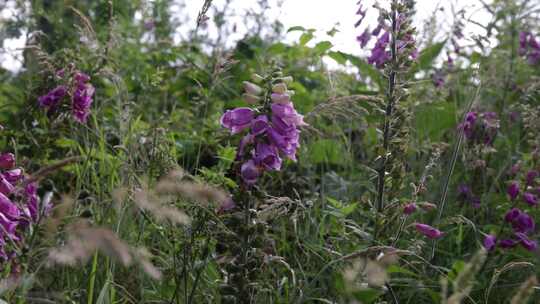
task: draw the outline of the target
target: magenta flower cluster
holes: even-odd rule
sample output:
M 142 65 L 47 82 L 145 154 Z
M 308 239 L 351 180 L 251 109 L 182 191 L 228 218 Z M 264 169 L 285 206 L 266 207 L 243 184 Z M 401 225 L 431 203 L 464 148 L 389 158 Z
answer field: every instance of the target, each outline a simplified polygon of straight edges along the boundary
M 17 245 L 18 248 L 24 241 L 24 234 L 31 225 L 39 222 L 40 217 L 47 215 L 51 208 L 50 203 L 42 207 L 37 192 L 37 183 L 25 183 L 25 179 L 22 168 L 15 168 L 15 156 L 11 153 L 5 153 L 0 155 L 0 248 L 0 260 L 7 261 L 15 257 L 16 253 L 11 245 Z
M 292 81 L 289 76 L 271 80 L 272 92 L 266 92 L 256 84 L 249 82 L 244 82 L 245 91 L 244 98 L 250 104 L 261 104 L 256 108 L 242 107 L 226 111 L 221 118 L 221 125 L 235 134 L 247 131 L 240 142 L 237 154 L 237 160 L 241 161 L 240 175 L 245 185 L 253 185 L 265 171 L 280 171 L 282 164 L 282 156 L 296 161 L 296 152 L 299 146 L 299 127 L 306 125 L 303 120 L 303 116 L 297 113 L 291 100 L 292 92 L 287 89 L 286 82 Z
M 77 71 L 68 79 L 64 79 L 65 84 L 60 85 L 37 99 L 40 106 L 49 110 L 56 110 L 66 96 L 71 96 L 71 111 L 74 119 L 80 123 L 86 123 L 93 100 L 95 89 L 90 82 L 90 77 L 82 72 Z M 59 73 L 56 76 L 62 79 L 65 73 L 63 71 Z
M 387 25 L 384 18 L 380 17 L 379 16 L 377 25 L 373 31 L 371 31 L 368 25 L 363 32 L 356 38 L 362 48 L 366 47 L 372 38 L 376 39 L 375 46 L 371 49 L 371 53 L 368 59 L 368 63 L 374 65 L 378 68 L 384 68 L 385 64 L 391 59 L 390 43 L 391 27 Z M 415 45 L 416 42 L 413 36 L 409 33 L 403 33 L 396 41 L 396 50 L 398 54 L 403 54 L 405 50 L 410 49 L 410 57 L 415 60 L 418 56 L 418 52 Z M 362 1 L 358 1 L 357 4 L 359 8 L 356 14 L 360 17 L 359 18 L 354 27 L 359 27 L 364 19 L 367 11 L 363 6 Z M 402 26 L 407 18 L 406 14 L 398 14 L 396 22 L 396 28 L 397 32 L 400 32 Z
M 537 65 L 540 61 L 540 43 L 531 32 L 522 31 L 519 35 L 519 47 L 518 51 L 519 55 L 527 59 L 528 63 L 532 65 Z
M 459 125 L 459 129 L 462 130 L 467 141 L 471 144 L 478 144 L 491 146 L 495 139 L 500 127 L 500 122 L 495 112 L 486 112 L 480 113 L 475 111 L 471 111 L 466 114 L 464 122 Z
M 484 247 L 488 250 L 492 250 L 498 245 L 502 248 L 506 249 L 515 247 L 519 245 L 530 251 L 535 251 L 538 246 L 537 240 L 530 239 L 535 230 L 535 222 L 532 216 L 525 211 L 517 207 L 520 199 L 529 206 L 534 207 L 538 206 L 538 196 L 540 192 L 537 181 L 538 173 L 536 170 L 530 170 L 523 175 L 524 185 L 523 190 L 520 182 L 515 180 L 510 182 L 506 190 L 506 192 L 513 206 L 506 214 L 504 218 L 505 223 L 511 227 L 511 231 L 510 236 L 499 241 L 495 235 L 488 235 L 484 240 Z M 510 174 L 515 177 L 519 173 L 520 167 L 515 165 L 511 167 Z

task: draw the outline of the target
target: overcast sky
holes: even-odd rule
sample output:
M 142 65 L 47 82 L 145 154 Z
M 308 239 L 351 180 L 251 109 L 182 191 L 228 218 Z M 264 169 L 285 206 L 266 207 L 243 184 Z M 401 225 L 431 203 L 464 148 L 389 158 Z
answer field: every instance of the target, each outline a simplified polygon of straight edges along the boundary
M 286 29 L 298 25 L 308 28 L 317 29 L 316 36 L 318 40 L 329 40 L 335 45 L 334 49 L 351 53 L 359 53 L 360 49 L 355 39 L 361 30 L 353 28 L 357 18 L 355 14 L 357 9 L 356 0 L 285 0 L 281 7 L 273 6 L 268 13 L 268 18 L 278 18 L 284 25 Z M 480 23 L 485 24 L 489 16 L 482 11 L 478 0 L 417 0 L 417 11 L 416 26 L 421 29 L 424 21 L 435 13 L 438 21 L 449 26 L 452 22 L 452 7 L 457 10 L 466 6 L 467 10 L 466 18 L 471 18 Z M 16 70 L 20 68 L 20 48 L 24 46 L 24 39 L 5 41 L 4 52 L 0 54 L 1 65 L 10 70 Z M 194 26 L 195 20 L 204 0 L 185 0 L 185 7 L 173 13 L 189 16 L 188 25 Z M 236 20 L 241 21 L 245 11 L 253 7 L 257 0 L 234 0 L 231 8 L 233 13 L 237 15 Z M 377 15 L 375 9 L 369 9 L 365 24 L 376 22 Z M 480 28 L 470 24 L 465 30 L 465 34 L 482 34 Z M 244 37 L 239 23 L 239 30 L 237 34 L 227 38 L 231 43 Z M 327 37 L 325 33 L 337 25 L 339 32 L 333 37 Z M 298 39 L 299 33 L 293 33 L 287 35 L 287 41 L 292 42 Z M 9 18 L 14 12 L 5 10 L 0 13 L 1 18 Z M 370 7 L 375 0 L 362 0 L 364 7 Z M 215 0 L 213 5 L 221 7 L 226 0 Z M 212 34 L 213 29 L 211 25 L 208 29 Z M 273 3 L 278 0 L 268 0 Z

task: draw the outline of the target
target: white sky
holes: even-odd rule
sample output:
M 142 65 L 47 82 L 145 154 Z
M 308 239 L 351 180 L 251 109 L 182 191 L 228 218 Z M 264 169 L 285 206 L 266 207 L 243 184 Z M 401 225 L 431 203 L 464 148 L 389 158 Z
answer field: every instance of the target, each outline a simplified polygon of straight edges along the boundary
M 285 0 L 282 7 L 273 6 L 267 14 L 270 19 L 277 18 L 283 23 L 286 29 L 298 25 L 309 28 L 317 29 L 316 38 L 312 43 L 322 40 L 330 40 L 334 45 L 334 50 L 357 54 L 361 52 L 355 38 L 362 31 L 366 24 L 376 24 L 377 12 L 371 6 L 375 0 L 362 0 L 365 7 L 369 7 L 368 15 L 360 28 L 354 28 L 354 24 L 357 20 L 355 13 L 357 9 L 356 0 Z M 451 6 L 456 9 L 467 7 L 466 17 L 486 25 L 489 16 L 482 10 L 478 0 L 417 0 L 417 7 L 416 26 L 420 31 L 423 27 L 423 22 L 433 15 L 437 8 L 445 9 L 436 13 L 438 21 L 448 26 L 452 23 Z M 21 49 L 25 43 L 24 39 L 5 41 L 4 49 L 0 53 L 1 66 L 15 72 L 21 65 Z M 233 0 L 233 4 L 230 8 L 232 16 L 228 16 L 228 22 L 238 22 L 238 33 L 226 38 L 228 43 L 232 44 L 243 37 L 242 26 L 242 17 L 246 11 L 253 8 L 257 0 Z M 176 14 L 187 15 L 189 20 L 184 29 L 195 25 L 195 20 L 204 0 L 184 0 L 186 7 L 173 9 L 173 17 Z M 468 25 L 464 31 L 465 37 L 474 34 L 482 34 L 482 30 L 478 26 Z M 291 42 L 298 41 L 299 32 L 287 33 L 286 41 Z M 337 25 L 339 32 L 333 37 L 328 37 L 325 33 Z M 0 19 L 8 18 L 14 13 L 8 9 L 0 12 Z M 224 6 L 225 0 L 215 0 L 213 5 L 220 7 Z M 209 33 L 215 35 L 215 28 L 210 25 L 208 29 Z M 269 0 L 273 5 L 278 0 Z M 212 17 L 212 8 L 208 14 Z M 385 0 L 379 2 L 384 3 Z

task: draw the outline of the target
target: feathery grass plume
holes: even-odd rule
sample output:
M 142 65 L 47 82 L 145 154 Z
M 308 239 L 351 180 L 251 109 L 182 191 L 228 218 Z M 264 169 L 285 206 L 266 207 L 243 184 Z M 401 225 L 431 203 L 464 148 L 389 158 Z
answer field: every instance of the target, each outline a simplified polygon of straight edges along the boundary
M 518 304 L 527 303 L 529 299 L 534 292 L 534 289 L 538 283 L 537 277 L 533 275 L 521 285 L 519 290 L 518 291 L 511 300 L 510 303 L 513 304 Z
M 447 297 L 447 293 L 442 293 L 442 298 L 445 299 L 443 303 L 452 304 L 457 304 L 461 303 L 464 298 L 468 297 L 475 283 L 474 279 L 482 267 L 484 263 L 487 256 L 487 251 L 483 248 L 481 248 L 464 267 L 459 273 L 452 283 L 452 295 L 449 297 Z M 445 278 L 442 285 L 444 287 L 447 282 Z M 443 288 L 443 292 L 446 288 Z
M 305 115 L 305 120 L 310 121 L 316 118 L 323 117 L 331 119 L 345 119 L 350 120 L 368 113 L 367 109 L 361 106 L 361 102 L 368 103 L 381 103 L 380 97 L 364 95 L 350 95 L 352 96 L 332 97 L 327 101 L 319 104 L 311 111 Z
M 180 170 L 173 170 L 158 182 L 154 190 L 159 195 L 174 195 L 179 196 L 196 201 L 203 204 L 218 203 L 222 202 L 228 199 L 229 196 L 224 191 L 206 184 L 181 180 L 186 174 Z
M 534 268 L 535 265 L 531 263 L 527 262 L 512 262 L 505 265 L 500 269 L 495 269 L 494 273 L 491 279 L 489 286 L 486 291 L 485 294 L 485 299 L 487 303 L 489 300 L 490 294 L 492 289 L 502 274 L 511 270 L 517 270 L 517 268 L 526 268 L 530 267 Z
M 183 224 L 188 225 L 191 223 L 191 219 L 183 212 L 176 208 L 175 207 L 167 206 L 163 200 L 152 191 L 147 189 L 136 189 L 133 194 L 133 200 L 136 205 L 140 208 L 148 212 L 161 221 L 168 220 L 174 223 L 179 224 Z
M 140 263 L 144 271 L 150 276 L 156 279 L 161 277 L 160 273 L 151 263 L 147 252 L 143 250 L 133 248 L 119 238 L 110 229 L 92 227 L 85 221 L 79 221 L 69 225 L 66 229 L 68 233 L 66 244 L 60 247 L 51 249 L 48 256 L 48 264 L 50 267 L 56 264 L 63 265 L 74 266 L 87 262 L 96 251 L 99 251 L 106 255 L 119 261 L 122 265 L 127 267 L 136 262 Z
M 50 236 L 57 232 L 58 228 L 66 217 L 66 216 L 73 207 L 75 201 L 72 196 L 66 195 L 61 196 L 61 202 L 54 207 L 51 215 L 47 219 L 45 223 L 45 235 Z

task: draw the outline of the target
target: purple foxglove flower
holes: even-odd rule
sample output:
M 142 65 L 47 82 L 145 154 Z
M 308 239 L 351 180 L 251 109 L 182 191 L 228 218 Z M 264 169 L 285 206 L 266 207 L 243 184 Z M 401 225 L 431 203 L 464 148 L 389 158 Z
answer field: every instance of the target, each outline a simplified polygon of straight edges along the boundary
M 269 121 L 267 116 L 265 115 L 261 115 L 251 121 L 251 133 L 254 135 L 259 135 L 265 133 L 266 131 L 269 127 Z
M 447 67 L 450 71 L 451 70 L 454 68 L 454 61 L 452 57 L 451 57 L 449 53 L 447 56 Z
M 519 163 L 515 163 L 517 164 L 511 165 L 513 166 L 509 169 L 508 174 L 510 176 L 514 176 L 518 174 L 521 169 L 521 164 Z
M 435 87 L 437 88 L 441 88 L 444 86 L 445 82 L 445 76 L 442 70 L 436 70 L 436 71 L 432 76 L 432 81 Z
M 540 50 L 536 50 L 536 49 L 530 52 L 527 57 L 528 63 L 531 65 L 535 65 L 539 63 L 540 61 Z
M 298 132 L 295 130 L 287 135 L 286 136 L 282 135 L 276 130 L 274 128 L 270 128 L 267 133 L 269 138 L 270 142 L 277 147 L 291 160 L 296 161 L 296 151 L 299 146 L 299 141 L 298 143 L 299 137 Z
M 77 83 L 82 84 L 80 83 L 85 83 L 89 81 L 90 81 L 90 76 L 89 76 L 86 74 L 79 71 L 80 72 L 76 72 L 74 78 Z
M 271 96 L 271 101 L 277 104 L 289 104 L 290 102 L 290 95 L 289 95 L 285 93 L 281 94 L 277 93 L 272 93 Z
M 235 134 L 240 132 L 246 128 L 249 127 L 254 116 L 254 111 L 249 108 L 237 108 L 235 109 L 226 111 L 221 118 L 221 122 L 222 126 L 226 128 L 231 130 L 232 134 Z
M 20 212 L 18 208 L 8 197 L 1 193 L 0 194 L 0 213 L 4 215 L 9 219 L 14 220 L 18 219 L 20 215 Z
M 41 215 L 46 215 L 51 211 L 52 205 L 44 200 L 43 204 L 47 204 L 40 207 L 40 202 L 39 198 L 37 194 L 37 183 L 31 183 L 25 186 L 24 192 L 25 198 L 26 196 L 27 215 L 31 220 L 32 222 L 37 223 Z
M 252 134 L 247 134 L 241 139 L 237 153 L 237 154 L 236 158 L 239 159 L 244 155 L 246 146 L 251 144 L 254 142 L 255 136 Z
M 484 247 L 487 251 L 491 251 L 495 248 L 497 240 L 496 236 L 494 235 L 486 235 L 483 242 Z
M 3 177 L 5 176 L 0 175 L 0 193 L 7 195 L 11 194 L 15 188 L 8 180 Z
M 367 9 L 363 10 L 362 9 L 362 4 L 359 4 L 359 8 L 357 12 L 355 13 L 358 15 L 360 15 L 360 19 L 356 22 L 354 26 L 357 27 L 361 24 L 366 15 Z
M 15 234 L 18 223 L 17 221 L 13 220 L 10 219 L 3 214 L 0 213 L 0 226 L 3 226 L 0 230 L 2 232 L 1 234 L 3 237 L 0 237 L 0 240 L 4 241 L 4 237 L 9 237 L 10 238 L 14 240 L 18 240 L 18 238 Z M 0 246 L 6 244 L 4 243 L 0 245 Z
M 404 206 L 403 211 L 404 214 L 409 215 L 413 213 L 417 210 L 417 207 L 415 203 L 409 203 Z
M 500 241 L 500 247 L 503 248 L 507 249 L 515 247 L 518 243 L 517 241 L 510 239 L 504 239 Z
M 460 184 L 458 187 L 458 198 L 465 200 L 467 200 L 472 196 L 472 192 L 469 186 L 465 184 Z
M 530 170 L 527 174 L 526 178 L 527 184 L 528 185 L 532 185 L 537 177 L 538 177 L 538 171 L 534 170 Z
M 384 20 L 379 20 L 377 27 L 373 30 L 371 34 L 373 35 L 371 36 L 379 36 L 380 33 L 384 27 L 385 23 L 384 25 Z
M 241 176 L 243 180 L 247 185 L 251 185 L 255 184 L 258 178 L 260 177 L 261 173 L 261 168 L 257 167 L 253 159 L 248 161 L 241 165 Z
M 0 155 L 0 168 L 3 169 L 12 169 L 15 165 L 15 158 L 14 154 L 10 153 L 5 153 Z
M 5 171 L 2 175 L 6 180 L 12 184 L 14 184 L 21 180 L 23 176 L 23 172 L 22 169 L 18 168 L 17 169 L 13 169 L 11 170 Z
M 525 32 L 523 31 L 519 33 L 519 46 L 518 53 L 520 56 L 524 56 L 527 52 L 527 46 L 528 38 L 530 34 L 529 32 Z
M 537 196 L 531 193 L 527 192 L 526 191 L 523 195 L 523 200 L 528 204 L 532 206 L 536 206 L 538 204 L 538 200 Z
M 361 48 L 364 48 L 367 44 L 371 38 L 371 34 L 368 26 L 362 34 L 357 37 L 357 40 L 360 44 Z
M 72 101 L 72 112 L 75 119 L 77 121 L 80 123 L 86 123 L 88 117 L 90 113 L 90 108 L 93 101 L 93 96 L 95 92 L 95 88 L 91 84 L 87 83 L 79 83 L 76 89 L 73 94 Z M 84 76 L 80 76 L 81 79 L 86 79 L 82 77 Z
M 512 182 L 511 182 L 507 189 L 507 193 L 509 196 L 511 200 L 515 200 L 519 194 L 520 190 L 520 187 L 518 182 L 514 181 Z
M 521 213 L 521 212 L 522 211 L 517 208 L 513 208 L 507 212 L 505 216 L 505 221 L 510 223 L 514 221 Z
M 527 250 L 530 251 L 534 251 L 537 249 L 538 245 L 536 241 L 532 240 L 531 240 L 523 233 L 518 232 L 514 235 L 519 239 L 519 243 Z
M 307 124 L 303 120 L 303 116 L 297 113 L 293 106 L 291 102 L 284 104 L 273 103 L 271 107 L 273 116 L 276 116 L 280 118 L 289 125 L 299 126 L 303 126 Z
M 279 156 L 277 148 L 273 146 L 263 143 L 258 143 L 256 148 L 254 161 L 257 165 L 262 167 L 268 170 L 275 170 L 279 171 L 281 168 L 282 161 Z
M 444 233 L 437 229 L 426 224 L 416 223 L 415 224 L 416 230 L 420 233 L 427 237 L 431 239 L 437 239 L 443 236 L 445 234 Z
M 516 218 L 517 219 L 513 222 L 512 223 L 512 227 L 513 227 L 515 231 L 520 232 L 527 233 L 533 231 L 535 228 L 535 224 L 533 219 L 527 213 L 523 212 Z

